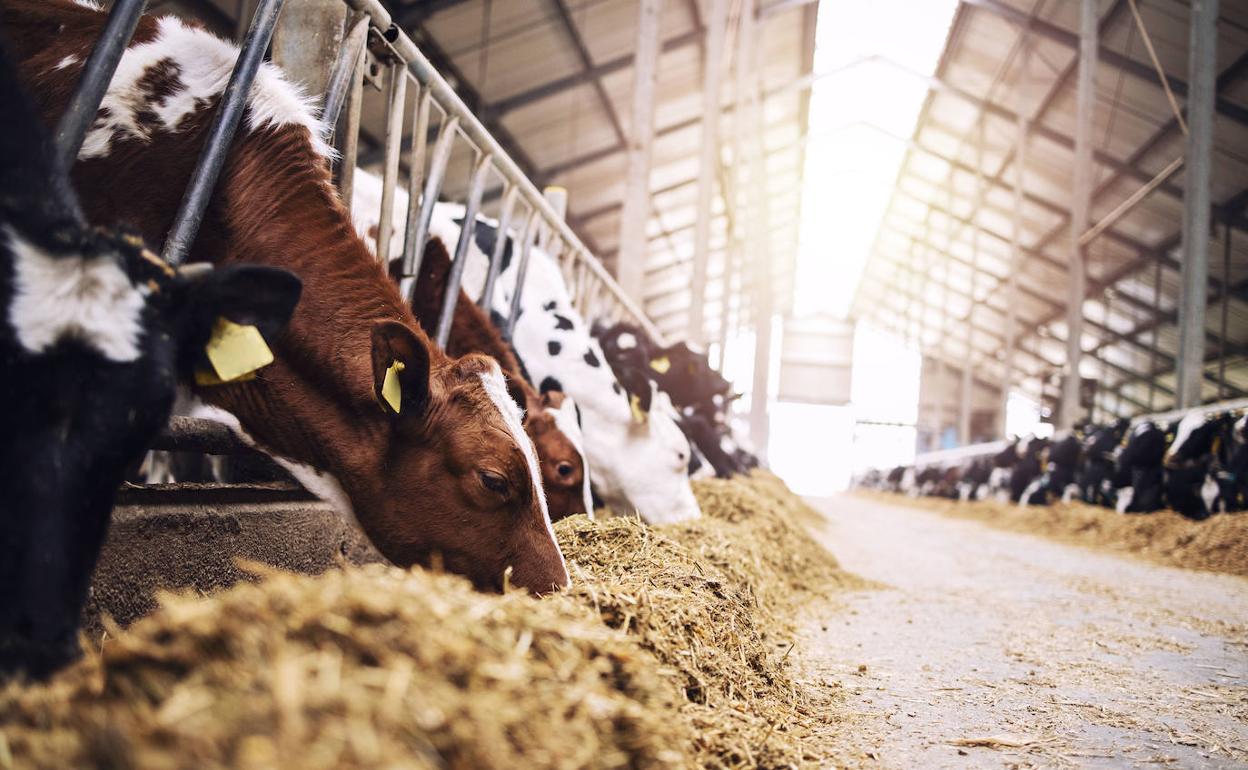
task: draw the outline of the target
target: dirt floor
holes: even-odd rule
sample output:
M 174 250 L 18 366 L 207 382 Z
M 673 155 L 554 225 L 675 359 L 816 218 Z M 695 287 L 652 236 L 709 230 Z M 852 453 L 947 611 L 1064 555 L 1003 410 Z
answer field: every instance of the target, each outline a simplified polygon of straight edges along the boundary
M 981 521 L 1000 529 L 1038 534 L 1065 542 L 1128 553 L 1168 565 L 1248 576 L 1248 513 L 1219 514 L 1203 521 L 1191 521 L 1172 511 L 1163 511 L 1151 514 L 1120 514 L 1112 510 L 1079 502 L 1061 503 L 1050 506 L 1029 506 L 993 501 L 964 502 L 933 498 L 913 498 L 902 495 L 858 491 L 861 496 L 891 504 L 911 506 L 959 518 Z
M 824 734 L 838 767 L 927 768 L 1129 767 L 1248 768 L 1248 579 L 1177 569 L 991 528 L 875 498 L 846 496 L 816 503 L 828 518 L 814 530 L 847 569 L 879 585 L 832 596 L 835 605 L 811 609 L 797 655 L 812 685 L 839 688 L 838 713 Z

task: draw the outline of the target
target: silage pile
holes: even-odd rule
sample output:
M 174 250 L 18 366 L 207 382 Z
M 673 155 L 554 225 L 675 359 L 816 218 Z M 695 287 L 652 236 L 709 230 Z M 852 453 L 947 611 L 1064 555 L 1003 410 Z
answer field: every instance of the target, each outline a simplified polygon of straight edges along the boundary
M 708 517 L 691 525 L 652 530 L 630 519 L 570 519 L 556 527 L 574 580 L 571 592 L 539 601 L 515 593 L 500 597 L 476 594 L 457 578 L 372 566 L 311 577 L 275 573 L 208 598 L 163 597 L 164 608 L 116 636 L 47 686 L 7 689 L 0 696 L 0 767 L 195 768 L 538 768 L 787 767 L 819 759 L 804 742 L 821 709 L 792 681 L 785 659 L 792 642 L 787 612 L 806 590 L 828 590 L 843 579 L 831 557 L 806 537 L 794 519 L 810 514 L 775 478 L 760 473 L 750 480 L 700 483 L 696 490 Z
M 1248 513 L 1217 514 L 1203 521 L 1193 521 L 1169 510 L 1148 514 L 1121 514 L 1113 510 L 1080 502 L 1059 503 L 1049 506 L 1023 506 L 995 501 L 962 502 L 931 498 L 911 498 L 899 495 L 887 495 L 880 499 L 904 502 L 948 515 L 981 521 L 1002 529 L 1042 535 L 1067 542 L 1133 554 L 1173 566 L 1248 576 Z

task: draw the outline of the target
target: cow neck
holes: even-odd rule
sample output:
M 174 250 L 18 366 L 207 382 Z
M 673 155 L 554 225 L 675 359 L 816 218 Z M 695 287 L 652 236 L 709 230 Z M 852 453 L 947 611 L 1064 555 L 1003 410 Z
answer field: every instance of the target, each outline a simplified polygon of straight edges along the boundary
M 447 364 L 447 359 L 427 338 L 379 263 L 355 233 L 348 214 L 332 185 L 324 160 L 313 152 L 305 128 L 285 127 L 240 136 L 218 192 L 228 237 L 218 262 L 266 263 L 294 271 L 304 281 L 301 300 L 277 350 L 279 361 L 251 387 L 205 390 L 204 397 L 234 412 L 255 438 L 276 452 L 335 471 L 373 462 L 360 447 L 383 445 L 369 440 L 390 429 L 390 419 L 384 416 L 374 394 L 370 336 L 375 323 L 385 320 L 402 321 L 426 339 L 434 368 Z M 210 237 L 196 245 L 206 259 L 214 246 Z

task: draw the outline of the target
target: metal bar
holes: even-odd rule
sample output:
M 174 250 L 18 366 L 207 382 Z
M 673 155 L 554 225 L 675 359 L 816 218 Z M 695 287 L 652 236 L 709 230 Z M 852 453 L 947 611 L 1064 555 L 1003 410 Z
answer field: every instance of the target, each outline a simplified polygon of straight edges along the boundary
M 341 45 L 328 81 L 322 113 L 322 119 L 326 126 L 336 127 L 342 109 L 350 96 L 361 55 L 366 43 L 369 27 L 369 17 L 354 10 L 350 22 L 350 30 Z
M 1084 247 L 1079 243 L 1079 236 L 1087 229 L 1094 173 L 1092 135 L 1095 106 L 1095 79 L 1099 44 L 1097 0 L 1081 0 L 1081 16 L 1079 62 L 1076 96 L 1076 142 L 1072 199 L 1070 263 L 1067 279 L 1067 350 L 1058 427 L 1069 430 L 1077 423 L 1080 407 L 1080 364 L 1082 359 L 1083 303 L 1086 293 L 1086 256 Z
M 350 77 L 350 88 L 348 93 L 345 117 L 342 119 L 343 129 L 336 137 L 341 144 L 341 155 L 336 167 L 337 184 L 344 204 L 349 213 L 353 206 L 353 193 L 354 179 L 359 151 L 360 127 L 362 112 L 364 73 L 367 61 L 367 50 L 362 46 L 356 56 L 354 68 Z
M 217 181 L 236 130 L 243 115 L 254 78 L 261 64 L 284 0 L 260 0 L 245 38 L 237 61 L 209 126 L 199 158 L 164 246 L 163 259 L 171 265 L 179 265 L 190 251 Z
M 1131 211 L 1150 194 L 1182 168 L 1184 164 L 1184 157 L 1178 157 L 1164 168 L 1151 180 L 1140 187 L 1117 206 L 1077 238 L 1079 247 L 1086 247 L 1107 229 Z
M 451 115 L 445 118 L 434 146 L 428 174 L 425 178 L 420 210 L 415 230 L 408 245 L 409 253 L 405 254 L 400 285 L 400 293 L 409 304 L 412 300 L 432 217 L 452 151 L 454 138 L 459 126 L 459 117 Z M 467 220 L 464 227 L 468 227 Z
M 1155 262 L 1153 302 L 1157 312 L 1161 313 L 1162 271 L 1162 260 L 1160 255 Z M 1160 354 L 1159 339 L 1159 324 L 1153 326 L 1151 338 L 1150 371 L 1155 371 L 1158 366 L 1158 358 Z M 1148 379 L 1148 408 L 1151 413 L 1155 408 L 1155 396 L 1158 385 L 1155 377 Z
M 703 345 L 705 338 L 704 308 L 710 247 L 710 230 L 715 182 L 715 172 L 719 158 L 719 109 L 723 51 L 726 35 L 728 0 L 711 0 L 703 62 L 702 127 L 698 179 L 698 191 L 693 272 L 687 337 L 694 345 Z
M 384 135 L 385 160 L 383 165 L 381 207 L 378 220 L 377 257 L 386 265 L 390 257 L 390 245 L 394 228 L 394 198 L 398 177 L 408 78 L 405 65 L 401 62 L 393 62 L 388 69 L 388 86 L 385 137 Z
M 489 154 L 481 153 L 476 162 L 468 188 L 464 222 L 461 228 L 453 259 L 447 276 L 445 292 L 437 326 L 436 339 L 438 345 L 444 349 L 448 343 L 461 286 L 463 273 L 468 260 L 467 253 L 474 239 L 476 222 L 482 196 L 488 175 L 492 167 Z M 499 229 L 495 242 L 505 241 L 506 237 L 505 231 Z
M 1221 315 L 1219 354 L 1218 391 L 1219 399 L 1226 398 L 1227 383 L 1226 378 L 1226 370 L 1228 346 L 1228 331 L 1230 296 L 1232 241 L 1233 228 L 1229 224 L 1224 227 L 1223 260 L 1223 275 L 1221 295 Z
M 623 207 L 619 228 L 619 250 L 615 271 L 624 290 L 632 297 L 640 300 L 643 292 L 647 226 L 650 210 L 649 182 L 654 130 L 655 93 L 659 50 L 659 28 L 661 16 L 662 0 L 638 0 L 631 121 L 628 139 L 627 168 Z
M 409 69 L 419 82 L 431 91 L 434 100 L 445 109 L 447 115 L 461 120 L 461 129 L 471 144 L 492 155 L 500 177 L 517 184 L 522 199 L 535 209 L 542 220 L 559 233 L 575 252 L 586 258 L 592 272 L 618 297 L 632 319 L 643 327 L 658 344 L 665 344 L 665 337 L 633 299 L 625 295 L 618 283 L 590 253 L 583 242 L 566 222 L 558 216 L 514 158 L 485 127 L 407 34 L 393 26 L 390 14 L 379 0 L 346 0 L 352 7 L 369 13 L 375 25 L 388 39 L 396 52 L 407 61 Z M 419 258 L 419 251 L 413 257 Z
M 535 208 L 530 215 L 524 229 L 520 250 L 520 259 L 517 270 L 517 274 L 506 324 L 502 334 L 507 341 L 512 340 L 516 323 L 519 317 L 522 294 L 526 279 L 533 243 L 541 216 Z
M 1185 152 L 1187 160 L 1182 231 L 1182 289 L 1179 309 L 1178 408 L 1188 408 L 1200 405 L 1204 365 L 1204 353 L 1209 250 L 1212 151 L 1213 147 L 1218 0 L 1192 0 L 1190 24 L 1188 114 L 1190 125 Z
M 506 183 L 495 242 L 484 283 L 477 305 L 484 311 L 488 312 L 491 306 L 498 274 L 501 268 L 502 259 L 508 239 L 509 228 L 519 190 L 512 183 Z
M 97 42 L 84 64 L 79 81 L 64 113 L 59 120 L 54 137 L 55 151 L 65 169 L 72 168 L 118 65 L 131 40 L 145 6 L 145 0 L 115 0 Z
M 413 107 L 413 136 L 415 140 L 412 144 L 409 158 L 408 203 L 405 221 L 402 265 L 412 264 L 417 243 L 416 232 L 418 223 L 420 219 L 421 189 L 423 178 L 432 98 L 430 89 L 418 87 L 418 94 Z

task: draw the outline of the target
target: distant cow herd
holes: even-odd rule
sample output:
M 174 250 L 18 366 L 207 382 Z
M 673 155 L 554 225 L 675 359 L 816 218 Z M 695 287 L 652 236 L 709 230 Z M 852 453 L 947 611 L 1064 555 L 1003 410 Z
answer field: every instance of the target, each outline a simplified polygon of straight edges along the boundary
M 49 140 L 100 33 L 105 16 L 94 4 L 75 0 L 0 0 L 0 260 L 0 353 L 5 361 L 2 459 L 0 463 L 0 672 L 44 676 L 76 656 L 78 621 L 118 488 L 137 468 L 177 401 L 189 414 L 217 420 L 359 526 L 381 553 L 399 566 L 439 564 L 489 591 L 511 584 L 541 595 L 570 582 L 551 521 L 602 505 L 656 524 L 699 517 L 690 476 L 730 476 L 758 465 L 730 429 L 731 387 L 702 354 L 681 343 L 661 347 L 634 325 L 588 323 L 575 308 L 555 256 L 535 248 L 521 291 L 514 238 L 483 218 L 467 224 L 462 207 L 438 203 L 411 304 L 368 237 L 380 203 L 345 206 L 330 178 L 331 155 L 315 106 L 272 65 L 263 64 L 247 100 L 246 113 L 186 266 L 175 269 L 147 250 L 167 233 L 239 51 L 234 46 L 174 17 L 142 18 L 71 170 L 61 167 Z M 430 337 L 446 289 L 451 247 L 471 224 L 463 290 L 446 350 Z M 490 255 L 500 237 L 507 239 L 493 295 L 478 307 Z M 507 341 L 498 331 L 517 291 L 522 298 L 513 336 Z M 367 194 L 368 175 L 359 176 L 356 194 Z
M 1049 438 L 1018 438 L 997 453 L 955 463 L 897 467 L 887 471 L 871 471 L 860 480 L 861 486 L 912 495 L 965 500 L 994 499 L 1028 505 L 1048 505 L 1060 500 L 1078 500 L 1128 513 L 1150 513 L 1168 508 L 1197 521 L 1217 513 L 1248 510 L 1248 411 L 1194 410 L 1173 421 L 1142 420 L 1133 424 L 1126 419 L 1105 425 L 1086 425 L 1076 431 Z

